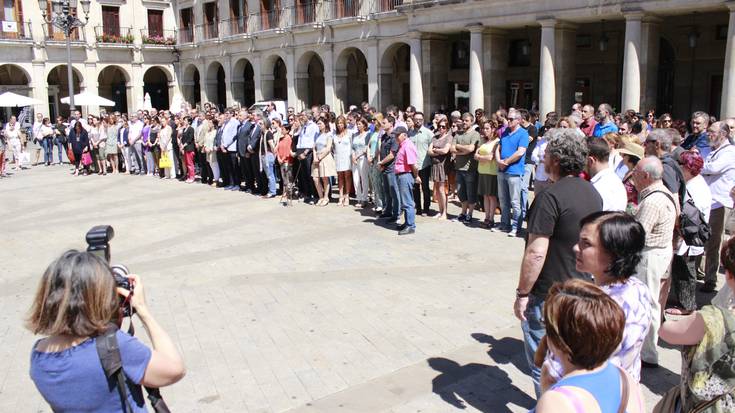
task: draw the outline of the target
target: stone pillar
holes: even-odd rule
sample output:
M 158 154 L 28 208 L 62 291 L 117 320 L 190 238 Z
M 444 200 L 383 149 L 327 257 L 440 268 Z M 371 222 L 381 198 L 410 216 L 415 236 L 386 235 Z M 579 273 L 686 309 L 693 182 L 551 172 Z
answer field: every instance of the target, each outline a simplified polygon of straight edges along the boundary
M 494 111 L 498 109 L 500 105 L 506 106 L 506 97 L 508 61 L 508 44 L 507 33 L 503 31 L 495 29 L 489 29 L 484 32 L 483 49 L 484 102 L 483 103 L 486 112 Z
M 424 101 L 422 75 L 422 50 L 421 32 L 410 32 L 410 104 L 415 106 L 417 111 L 423 111 Z
M 423 42 L 425 47 L 423 55 L 424 59 L 424 67 L 427 69 L 424 74 L 425 86 L 426 93 L 425 99 L 424 112 L 429 114 L 440 110 L 445 110 L 453 105 L 448 103 L 448 99 L 449 95 L 448 90 L 449 66 L 446 59 L 450 56 L 449 43 L 445 35 L 433 34 L 428 35 L 424 34 Z
M 379 94 L 379 64 L 378 46 L 377 41 L 371 41 L 367 48 L 367 53 L 366 57 L 367 61 L 368 87 L 368 101 L 371 106 L 380 107 Z
M 324 89 L 325 103 L 335 112 L 335 89 L 334 85 L 335 81 L 335 68 L 333 54 L 333 49 L 330 43 L 324 50 L 322 55 L 324 67 Z
M 293 48 L 289 48 L 287 52 L 286 58 L 287 78 L 287 90 L 288 106 L 294 106 L 297 111 L 303 109 L 303 104 L 298 100 L 298 96 L 296 92 L 296 74 L 295 53 Z
M 84 74 L 86 87 L 84 91 L 99 95 L 99 87 L 98 78 L 97 63 L 84 63 Z M 95 105 L 86 105 L 87 114 L 93 114 L 98 115 L 99 113 L 100 107 Z M 75 91 L 76 94 L 81 93 L 81 91 Z M 81 105 L 76 104 L 77 107 Z
M 469 67 L 469 91 L 470 95 L 469 108 L 471 113 L 480 108 L 484 108 L 484 96 L 483 69 L 482 65 L 483 61 L 483 33 L 484 27 L 481 25 L 474 25 L 470 27 L 470 44 Z
M 235 102 L 231 81 L 233 73 L 233 66 L 232 61 L 230 56 L 230 58 L 220 63 L 223 64 L 223 69 L 225 73 L 225 96 L 226 106 L 230 107 L 234 106 Z
M 660 19 L 652 16 L 646 16 L 642 22 L 641 53 L 640 65 L 641 69 L 641 98 L 640 109 L 644 114 L 649 109 L 656 107 L 658 87 L 658 67 L 660 48 Z
M 547 113 L 556 110 L 556 89 L 555 64 L 554 60 L 556 55 L 556 21 L 552 19 L 540 20 L 541 26 L 540 63 L 539 92 L 539 107 L 540 117 L 544 120 Z
M 640 64 L 641 42 L 642 23 L 643 13 L 636 12 L 625 15 L 626 22 L 624 50 L 622 93 L 622 100 L 620 110 L 621 112 L 629 109 L 639 111 L 641 98 L 641 69 Z
M 207 88 L 209 80 L 208 81 L 207 66 L 203 60 L 197 64 L 197 69 L 199 73 L 200 99 L 201 100 L 200 104 L 203 106 L 205 102 L 211 102 L 208 94 L 208 88 Z
M 143 79 L 144 75 L 143 71 L 142 64 L 138 62 L 134 62 L 131 67 L 131 80 L 127 86 L 127 95 L 129 114 L 142 108 L 144 99 L 143 86 Z
M 32 64 L 33 73 L 32 71 L 29 85 L 32 87 L 32 94 L 31 96 L 42 103 L 34 106 L 34 113 L 42 112 L 47 117 L 50 113 L 47 79 L 45 75 L 45 61 L 34 61 Z M 55 124 L 55 119 L 51 121 Z
M 735 116 L 735 3 L 728 1 L 729 13 L 729 20 L 725 58 L 723 77 L 723 82 L 720 119 Z
M 255 101 L 262 101 L 263 99 L 262 77 L 261 59 L 260 55 L 253 55 L 251 59 L 251 63 L 253 66 L 253 77 L 255 93 Z
M 576 26 L 565 22 L 558 22 L 555 29 L 555 46 L 554 67 L 555 83 L 556 87 L 555 92 L 555 108 L 562 113 L 568 113 L 571 109 L 574 99 L 575 82 L 576 72 L 575 62 L 576 44 Z

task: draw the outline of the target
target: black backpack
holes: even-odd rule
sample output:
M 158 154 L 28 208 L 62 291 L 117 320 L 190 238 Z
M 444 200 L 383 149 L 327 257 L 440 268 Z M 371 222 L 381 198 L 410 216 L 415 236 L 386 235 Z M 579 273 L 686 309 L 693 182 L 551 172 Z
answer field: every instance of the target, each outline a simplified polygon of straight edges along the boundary
M 698 209 L 694 203 L 690 194 L 686 191 L 687 197 L 682 206 L 677 226 L 679 234 L 687 245 L 691 247 L 703 247 L 711 235 L 711 229 L 708 222 L 705 218 L 703 213 Z M 672 196 L 662 191 L 653 191 L 660 192 L 667 196 L 674 204 L 675 202 Z

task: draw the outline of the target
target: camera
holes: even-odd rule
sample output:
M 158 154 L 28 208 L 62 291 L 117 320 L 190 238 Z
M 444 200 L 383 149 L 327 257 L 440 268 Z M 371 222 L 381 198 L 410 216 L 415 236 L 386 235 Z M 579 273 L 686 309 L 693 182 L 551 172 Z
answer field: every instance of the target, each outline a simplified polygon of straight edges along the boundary
M 110 242 L 114 237 L 114 230 L 112 226 L 108 225 L 100 225 L 92 228 L 86 233 L 87 251 L 99 256 L 109 264 L 111 255 Z M 131 284 L 128 277 L 129 271 L 127 267 L 123 265 L 118 264 L 110 266 L 111 271 L 117 286 L 132 292 Z M 123 317 L 129 317 L 135 312 L 128 300 L 121 296 L 120 303 Z

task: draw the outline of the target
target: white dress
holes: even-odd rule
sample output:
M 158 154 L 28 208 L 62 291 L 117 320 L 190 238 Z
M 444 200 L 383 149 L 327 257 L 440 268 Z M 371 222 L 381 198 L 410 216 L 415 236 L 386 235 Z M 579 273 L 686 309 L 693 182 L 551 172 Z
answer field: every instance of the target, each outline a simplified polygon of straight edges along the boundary
M 346 133 L 341 136 L 334 135 L 334 155 L 337 172 L 350 171 L 351 169 L 351 155 L 352 145 L 350 135 Z

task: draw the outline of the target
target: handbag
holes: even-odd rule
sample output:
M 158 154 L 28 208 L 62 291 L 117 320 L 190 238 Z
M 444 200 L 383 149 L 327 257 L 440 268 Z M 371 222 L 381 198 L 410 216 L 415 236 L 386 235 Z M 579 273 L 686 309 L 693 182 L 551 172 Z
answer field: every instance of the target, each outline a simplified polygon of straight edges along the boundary
M 74 154 L 71 148 L 67 148 L 67 156 L 69 160 L 70 164 L 74 164 L 76 160 L 74 156 Z
M 92 158 L 90 153 L 88 152 L 84 152 L 86 153 L 83 153 L 81 158 L 81 162 L 83 166 L 88 166 L 92 164 Z
M 169 156 L 168 152 L 163 152 L 160 157 L 159 160 L 159 168 L 164 168 L 162 169 L 171 168 L 173 165 L 172 159 Z

